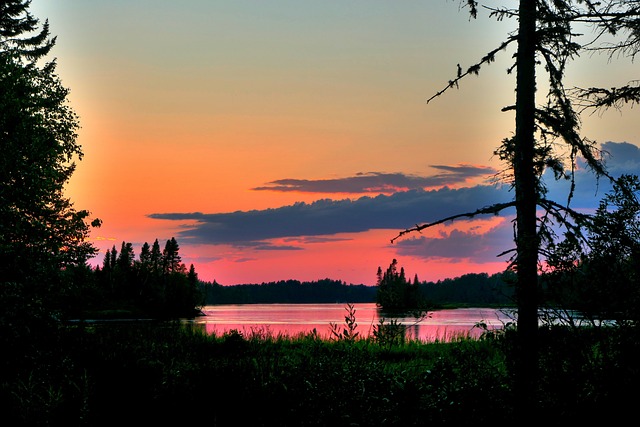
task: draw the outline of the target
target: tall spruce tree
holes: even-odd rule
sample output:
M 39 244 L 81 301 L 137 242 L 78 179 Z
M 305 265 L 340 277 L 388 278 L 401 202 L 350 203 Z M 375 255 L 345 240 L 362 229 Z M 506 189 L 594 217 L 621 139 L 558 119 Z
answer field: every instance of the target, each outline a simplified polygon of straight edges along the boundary
M 142 245 L 139 257 L 140 264 L 144 267 L 144 269 L 148 270 L 151 263 L 151 252 L 150 245 L 146 242 Z
M 150 268 L 152 273 L 156 274 L 160 274 L 162 270 L 162 254 L 159 243 L 157 237 L 152 245 L 149 262 L 150 262 Z
M 175 237 L 170 238 L 172 239 L 167 240 L 162 256 L 163 260 L 163 270 L 165 274 L 168 274 L 176 272 L 184 272 L 185 267 L 181 262 L 181 257 L 179 254 L 179 245 Z
M 0 0 L 0 54 L 10 54 L 30 62 L 35 61 L 47 55 L 55 44 L 56 38 L 50 38 L 48 20 L 39 29 L 39 20 L 30 14 L 28 9 L 32 1 L 10 0 Z

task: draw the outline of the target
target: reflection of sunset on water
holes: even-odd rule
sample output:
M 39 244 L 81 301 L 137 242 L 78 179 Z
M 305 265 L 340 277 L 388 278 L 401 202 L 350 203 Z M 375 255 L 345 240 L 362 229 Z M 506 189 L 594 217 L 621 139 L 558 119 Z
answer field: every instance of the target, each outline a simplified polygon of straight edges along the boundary
M 196 318 L 191 323 L 202 328 L 209 334 L 221 335 L 234 329 L 246 336 L 266 334 L 274 336 L 287 336 L 294 337 L 300 334 L 308 334 L 315 330 L 320 338 L 331 338 L 331 323 L 337 324 L 342 329 L 347 312 L 345 304 L 246 304 L 242 305 L 227 305 L 207 306 L 203 308 L 204 316 Z M 417 319 L 413 317 L 384 317 L 373 303 L 354 304 L 357 327 L 356 331 L 363 337 L 371 336 L 374 328 L 383 318 L 386 325 L 392 320 L 407 327 L 407 338 L 423 341 L 447 340 L 462 337 L 479 337 L 483 330 L 475 326 L 479 322 L 485 323 L 488 329 L 498 329 L 513 320 L 508 311 L 485 308 L 467 308 L 444 310 L 429 312 L 427 317 Z

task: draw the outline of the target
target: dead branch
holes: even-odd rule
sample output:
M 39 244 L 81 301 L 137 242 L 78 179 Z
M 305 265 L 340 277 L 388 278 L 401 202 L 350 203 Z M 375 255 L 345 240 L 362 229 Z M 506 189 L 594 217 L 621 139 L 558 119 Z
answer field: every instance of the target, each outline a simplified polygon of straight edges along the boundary
M 458 82 L 465 77 L 471 74 L 478 75 L 481 67 L 484 64 L 493 62 L 497 53 L 502 50 L 505 50 L 508 45 L 517 40 L 517 37 L 511 36 L 497 48 L 491 51 L 486 55 L 477 63 L 471 66 L 463 73 L 459 63 L 458 66 L 457 77 L 454 79 L 449 81 L 446 87 L 436 93 L 426 101 L 427 104 L 434 99 L 445 93 L 449 89 L 453 87 L 458 87 Z
M 503 210 L 509 207 L 515 207 L 515 201 L 506 203 L 500 203 L 481 208 L 473 212 L 462 213 L 438 220 L 434 222 L 422 224 L 399 232 L 397 236 L 391 239 L 392 244 L 399 238 L 404 235 L 415 231 L 419 232 L 424 229 L 427 228 L 463 217 L 472 218 L 478 215 L 487 214 L 492 214 L 496 215 Z

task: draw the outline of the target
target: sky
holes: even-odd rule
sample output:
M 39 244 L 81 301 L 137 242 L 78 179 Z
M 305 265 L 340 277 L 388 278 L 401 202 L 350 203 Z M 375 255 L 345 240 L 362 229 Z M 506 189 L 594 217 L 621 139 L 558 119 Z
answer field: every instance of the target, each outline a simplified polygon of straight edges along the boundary
M 387 268 L 394 258 L 410 277 L 433 281 L 474 273 L 504 271 L 509 257 L 498 255 L 513 248 L 512 213 L 450 222 L 390 241 L 406 228 L 513 199 L 513 192 L 493 178 L 505 167 L 492 152 L 514 131 L 514 114 L 500 109 L 514 103 L 514 75 L 507 73 L 513 51 L 501 52 L 496 61 L 436 99 L 426 102 L 454 77 L 459 63 L 464 70 L 500 44 L 515 28 L 516 21 L 494 21 L 484 9 L 474 21 L 457 0 L 410 1 L 374 0 L 171 1 L 151 0 L 34 0 L 29 11 L 42 21 L 48 20 L 57 44 L 49 55 L 56 58 L 61 82 L 70 89 L 69 100 L 79 118 L 78 141 L 85 153 L 65 191 L 77 209 L 87 209 L 104 224 L 91 232 L 90 239 L 100 251 L 91 263 L 101 264 L 106 250 L 131 242 L 137 255 L 143 243 L 177 238 L 183 262 L 194 265 L 200 279 L 227 285 L 288 280 L 312 281 L 327 278 L 354 284 L 375 285 L 377 267 Z M 582 132 L 611 153 L 606 162 L 613 173 L 636 172 L 640 163 L 638 108 L 583 116 Z M 569 64 L 566 86 L 621 86 L 638 77 L 637 66 L 629 59 L 588 55 Z M 594 208 L 608 187 L 580 168 L 574 208 Z M 549 181 L 552 196 L 566 197 L 566 186 Z M 544 99 L 544 80 L 539 81 L 538 102 Z

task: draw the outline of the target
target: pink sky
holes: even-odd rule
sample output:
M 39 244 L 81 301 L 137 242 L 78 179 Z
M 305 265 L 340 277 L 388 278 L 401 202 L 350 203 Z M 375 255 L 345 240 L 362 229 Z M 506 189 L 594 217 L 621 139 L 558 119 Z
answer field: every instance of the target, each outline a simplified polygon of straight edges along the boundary
M 193 263 L 201 279 L 225 284 L 256 283 L 287 279 L 314 280 L 326 278 L 373 285 L 378 266 L 387 267 L 395 257 L 411 277 L 416 273 L 423 280 L 436 280 L 472 272 L 503 271 L 507 259 L 495 256 L 512 246 L 510 216 L 461 221 L 390 243 L 401 229 L 512 198 L 512 194 L 487 180 L 502 166 L 491 153 L 513 130 L 513 115 L 499 110 L 513 102 L 513 76 L 506 73 L 512 52 L 502 53 L 497 62 L 431 103 L 424 102 L 452 79 L 458 63 L 468 67 L 500 43 L 515 22 L 496 22 L 483 15 L 472 22 L 456 2 L 329 1 L 219 2 L 195 1 L 188 3 L 145 1 L 33 1 L 31 10 L 40 20 L 49 19 L 52 33 L 59 38 L 52 54 L 82 126 L 78 137 L 85 154 L 66 190 L 78 209 L 88 209 L 104 223 L 90 238 L 101 251 L 94 261 L 100 264 L 105 250 L 129 241 L 137 252 L 143 243 L 177 238 L 184 263 Z M 584 118 L 583 132 L 601 143 L 611 142 L 628 169 L 633 170 L 639 137 L 637 109 Z M 572 84 L 584 86 L 620 86 L 637 76 L 630 61 L 583 58 L 568 70 Z M 593 182 L 586 178 L 584 207 L 594 206 L 603 190 L 594 197 Z

